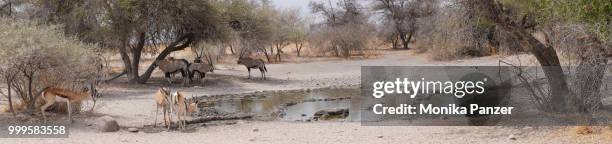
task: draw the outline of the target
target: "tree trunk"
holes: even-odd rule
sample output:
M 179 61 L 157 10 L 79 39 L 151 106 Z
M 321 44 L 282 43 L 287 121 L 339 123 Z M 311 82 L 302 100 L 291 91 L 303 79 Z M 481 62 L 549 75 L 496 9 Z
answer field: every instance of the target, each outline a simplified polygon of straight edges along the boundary
M 282 45 L 283 44 L 277 44 L 276 49 L 277 50 L 276 57 L 277 62 L 281 62 L 282 60 L 281 59 L 282 47 L 281 49 Z
M 401 42 L 402 40 L 403 49 L 410 49 L 409 46 L 411 40 L 413 36 L 414 32 L 410 32 L 408 33 L 401 33 L 400 36 Z
M 297 52 L 297 56 L 300 57 L 301 51 L 303 44 L 298 43 L 300 42 L 295 42 L 296 52 Z
M 141 32 L 138 37 L 138 43 L 136 47 L 132 50 L 132 67 L 131 65 L 132 70 L 130 72 L 132 73 L 127 75 L 133 75 L 133 79 L 130 79 L 130 82 L 135 83 L 139 82 L 139 66 L 143 48 L 145 43 L 146 38 L 146 34 L 145 32 Z
M 399 39 L 397 35 L 393 35 L 391 42 L 392 40 L 392 48 L 394 49 L 398 49 L 399 41 Z
M 234 55 L 235 55 L 235 50 L 234 52 L 233 46 L 230 42 L 228 45 L 230 49 L 231 54 Z M 225 52 L 224 51 L 224 53 L 225 53 Z
M 412 37 L 412 33 L 406 34 L 408 33 L 403 32 L 399 32 L 399 36 L 402 42 L 403 48 L 404 49 L 409 49 L 409 44 L 410 40 Z
M 265 48 L 265 46 L 262 48 L 260 49 L 262 49 L 265 56 L 268 62 L 271 62 L 271 59 L 267 52 L 267 48 Z
M 165 59 L 168 55 L 175 51 L 183 50 L 184 49 L 190 45 L 193 41 L 193 39 L 194 35 L 190 33 L 183 36 L 169 45 L 159 54 L 155 60 L 161 60 Z M 150 78 L 152 73 L 155 69 L 157 66 L 153 63 L 152 63 L 145 72 L 140 76 L 139 83 L 146 83 Z
M 336 46 L 336 42 L 331 41 L 333 42 L 331 43 L 332 49 L 336 57 L 340 57 L 340 53 L 337 44 Z
M 272 44 L 270 47 L 270 51 L 268 52 L 270 52 L 269 56 L 274 57 L 275 56 L 274 51 L 274 47 Z M 273 57 L 273 59 L 274 59 L 274 58 Z
M 8 1 L 8 16 L 11 17 L 12 15 L 12 2 L 10 1 Z M 14 112 L 13 113 L 14 115 Z
M 9 109 L 11 112 L 14 118 L 16 115 L 16 114 L 14 110 L 12 99 L 12 95 L 11 84 L 13 80 L 11 79 L 7 79 L 8 91 L 8 95 Z
M 29 112 L 33 113 L 35 108 L 35 99 L 32 91 L 33 91 L 32 85 L 33 87 L 33 80 L 34 76 L 33 72 L 31 75 L 27 75 L 26 73 L 26 77 L 28 82 L 28 93 L 27 91 L 29 101 L 28 104 L 28 112 Z
M 475 9 L 488 11 L 487 17 L 495 22 L 497 26 L 499 26 L 510 33 L 511 36 L 523 47 L 528 49 L 536 58 L 542 67 L 549 84 L 551 100 L 550 104 L 551 106 L 549 111 L 563 112 L 574 111 L 567 108 L 575 107 L 576 97 L 570 97 L 568 93 L 570 92 L 558 57 L 554 48 L 543 44 L 532 35 L 519 23 L 512 21 L 511 16 L 505 15 L 500 4 L 495 1 L 485 0 L 478 0 L 476 1 L 468 1 L 467 6 Z
M 128 41 L 127 36 L 123 36 L 122 40 L 121 41 L 121 45 L 119 49 L 120 51 L 119 50 L 124 66 L 124 72 L 127 74 L 129 81 L 132 81 L 138 78 L 138 76 L 133 73 L 132 63 L 129 56 L 128 51 Z
M 407 39 L 405 46 L 406 49 L 410 49 L 408 47 L 408 43 L 409 45 L 410 43 L 411 42 L 414 35 L 414 31 L 413 31 L 409 33 Z

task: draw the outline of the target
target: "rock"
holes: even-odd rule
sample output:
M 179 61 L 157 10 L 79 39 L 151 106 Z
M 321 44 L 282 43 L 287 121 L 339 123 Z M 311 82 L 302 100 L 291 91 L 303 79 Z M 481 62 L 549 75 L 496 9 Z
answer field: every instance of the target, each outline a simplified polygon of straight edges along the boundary
M 252 130 L 254 132 L 258 132 L 260 130 L 256 128 Z
M 290 102 L 285 104 L 288 108 L 288 106 L 292 106 L 298 104 L 295 102 Z
M 302 117 L 306 117 L 308 115 L 304 114 L 301 114 Z
M 128 128 L 127 130 L 130 132 L 136 133 L 140 131 L 139 130 L 138 128 Z
M 335 118 L 344 118 L 348 117 L 349 113 L 349 110 L 347 109 L 331 109 L 329 110 L 321 110 L 315 113 L 314 116 L 316 119 L 320 119 L 325 120 Z
M 98 131 L 103 132 L 114 132 L 118 131 L 120 127 L 119 126 L 116 120 L 109 116 L 103 116 L 96 119 L 96 124 Z
M 29 117 L 25 114 L 21 113 L 20 113 L 16 115 L 16 118 L 21 119 L 25 119 Z
M 511 140 L 516 140 L 517 139 L 515 135 L 513 134 L 512 134 L 508 136 L 508 139 Z
M 385 136 L 377 136 L 377 138 L 383 138 Z

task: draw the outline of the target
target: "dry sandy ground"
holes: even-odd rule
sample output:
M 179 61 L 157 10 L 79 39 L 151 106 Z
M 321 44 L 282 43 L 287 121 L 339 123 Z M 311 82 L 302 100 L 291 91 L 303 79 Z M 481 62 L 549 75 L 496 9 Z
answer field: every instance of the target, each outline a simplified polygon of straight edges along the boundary
M 192 133 L 170 132 L 165 132 L 153 134 L 139 133 L 132 133 L 124 131 L 112 133 L 101 133 L 85 131 L 73 132 L 68 139 L 0 139 L 1 143 L 21 143 L 25 144 L 56 143 L 100 144 L 121 143 L 171 144 L 182 143 L 246 144 L 250 143 L 259 144 L 278 143 L 282 144 L 293 143 L 349 143 L 360 144 L 379 143 L 383 144 L 396 143 L 479 143 L 485 144 L 496 143 L 564 143 L 572 144 L 577 143 L 609 143 L 612 139 L 608 132 L 608 138 L 601 135 L 577 135 L 567 134 L 574 128 L 522 128 L 500 127 L 412 127 L 408 126 L 386 127 L 379 127 L 361 126 L 357 123 L 328 122 L 314 123 L 272 122 L 261 122 L 245 121 L 234 125 L 203 127 Z M 511 140 L 507 137 L 512 134 L 516 136 L 516 140 Z
M 123 129 L 119 132 L 111 133 L 101 133 L 95 132 L 94 127 L 88 126 L 96 117 L 80 118 L 72 130 L 69 139 L 0 139 L 0 143 L 91 143 L 95 144 L 116 143 L 273 143 L 605 143 L 612 140 L 612 135 L 602 132 L 596 135 L 579 136 L 571 135 L 571 128 L 565 127 L 542 127 L 538 128 L 510 127 L 440 127 L 385 126 L 381 127 L 367 126 L 362 126 L 357 122 L 316 122 L 312 123 L 298 122 L 264 121 L 240 121 L 236 124 L 230 125 L 199 127 L 194 132 L 186 133 L 179 132 L 143 133 L 131 133 Z M 268 65 L 270 80 L 252 80 L 246 79 L 247 73 L 244 67 L 231 64 L 218 66 L 218 70 L 208 78 L 204 85 L 183 87 L 178 84 L 171 89 L 184 91 L 187 96 L 243 93 L 260 91 L 303 89 L 322 88 L 320 87 L 358 85 L 360 78 L 360 66 L 422 66 L 445 65 L 498 65 L 497 58 L 489 57 L 457 61 L 437 62 L 428 60 L 423 55 L 414 55 L 406 51 L 387 51 L 383 56 L 374 59 L 352 60 L 330 60 L 299 63 L 272 64 Z M 152 124 L 155 112 L 155 107 L 153 95 L 157 87 L 165 84 L 165 80 L 161 78 L 161 74 L 156 73 L 149 85 L 135 85 L 119 82 L 114 82 L 108 85 L 102 92 L 104 96 L 96 106 L 96 115 L 109 115 L 114 117 L 122 127 L 139 127 Z M 252 76 L 259 79 L 259 71 L 253 71 Z M 508 135 L 515 135 L 517 140 L 510 140 Z

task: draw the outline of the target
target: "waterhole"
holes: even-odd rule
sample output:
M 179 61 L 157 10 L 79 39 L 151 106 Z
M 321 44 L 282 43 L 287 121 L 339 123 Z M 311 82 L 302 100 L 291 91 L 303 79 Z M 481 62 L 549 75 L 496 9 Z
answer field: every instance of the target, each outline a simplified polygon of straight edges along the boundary
M 224 95 L 206 96 L 200 97 L 199 110 L 198 116 L 215 116 L 228 117 L 246 115 L 251 115 L 259 119 L 268 120 L 295 121 L 309 121 L 316 117 L 315 114 L 318 113 L 332 111 L 332 114 L 338 111 L 347 112 L 351 105 L 351 97 L 359 95 L 359 89 L 355 88 L 321 88 L 323 89 L 305 90 L 275 91 L 268 91 L 235 95 Z M 335 118 L 346 118 L 346 116 L 334 117 Z

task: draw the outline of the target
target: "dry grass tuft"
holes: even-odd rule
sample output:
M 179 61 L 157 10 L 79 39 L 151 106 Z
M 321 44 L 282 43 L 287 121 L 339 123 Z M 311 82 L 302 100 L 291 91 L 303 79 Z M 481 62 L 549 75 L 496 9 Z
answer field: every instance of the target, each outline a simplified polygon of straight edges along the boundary
M 581 126 L 574 128 L 574 130 L 575 134 L 582 135 L 594 134 L 592 133 L 594 132 L 593 129 L 587 126 Z

